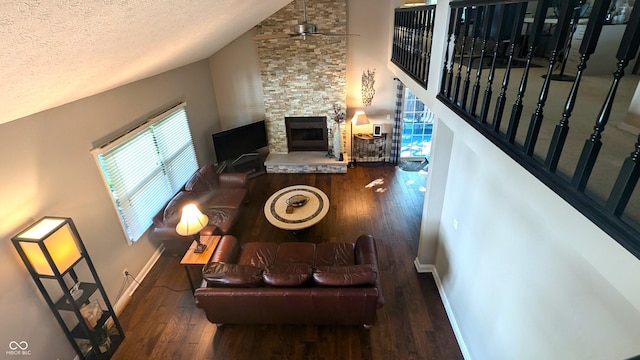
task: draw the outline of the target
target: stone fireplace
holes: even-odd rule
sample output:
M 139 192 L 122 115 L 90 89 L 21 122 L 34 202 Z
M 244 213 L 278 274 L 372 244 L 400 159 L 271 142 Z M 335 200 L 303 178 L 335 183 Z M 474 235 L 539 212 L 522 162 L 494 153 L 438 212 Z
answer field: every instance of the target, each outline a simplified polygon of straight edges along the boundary
M 261 75 L 270 154 L 287 154 L 290 150 L 285 118 L 297 116 L 313 117 L 318 116 L 325 119 L 325 143 L 322 150 L 326 153 L 329 141 L 326 128 L 333 124 L 333 106 L 339 106 L 346 110 L 346 48 L 347 38 L 340 36 L 310 36 L 304 39 L 298 37 L 259 41 L 255 41 L 257 51 L 261 66 Z M 347 11 L 346 0 L 316 0 L 307 2 L 308 21 L 317 25 L 319 30 L 336 33 L 347 33 Z M 303 19 L 303 1 L 297 0 L 292 2 L 255 27 L 255 34 L 272 34 L 289 33 L 294 25 Z
M 285 123 L 288 148 L 288 152 L 297 151 L 322 151 L 326 152 L 328 150 L 327 129 L 327 120 L 326 116 L 311 116 L 307 117 L 285 117 Z

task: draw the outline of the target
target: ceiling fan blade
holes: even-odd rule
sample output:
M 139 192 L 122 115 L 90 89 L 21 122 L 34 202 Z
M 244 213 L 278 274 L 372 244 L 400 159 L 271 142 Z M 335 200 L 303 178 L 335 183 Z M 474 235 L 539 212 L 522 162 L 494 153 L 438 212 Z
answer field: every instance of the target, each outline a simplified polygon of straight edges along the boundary
M 294 36 L 298 36 L 298 34 L 276 33 L 278 34 L 262 34 L 256 35 L 252 38 L 255 40 L 267 40 L 285 38 L 289 38 Z
M 341 37 L 348 36 L 360 36 L 360 34 L 356 34 L 340 33 L 325 33 L 317 32 L 319 33 L 315 33 L 312 35 L 329 36 L 343 36 Z

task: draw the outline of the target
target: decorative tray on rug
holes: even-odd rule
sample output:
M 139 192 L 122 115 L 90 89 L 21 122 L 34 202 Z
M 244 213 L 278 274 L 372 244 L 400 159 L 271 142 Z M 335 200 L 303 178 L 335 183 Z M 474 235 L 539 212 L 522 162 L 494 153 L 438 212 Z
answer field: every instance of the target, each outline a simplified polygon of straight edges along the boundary
M 292 207 L 297 208 L 304 206 L 309 200 L 309 197 L 302 195 L 295 195 L 286 200 L 287 205 Z

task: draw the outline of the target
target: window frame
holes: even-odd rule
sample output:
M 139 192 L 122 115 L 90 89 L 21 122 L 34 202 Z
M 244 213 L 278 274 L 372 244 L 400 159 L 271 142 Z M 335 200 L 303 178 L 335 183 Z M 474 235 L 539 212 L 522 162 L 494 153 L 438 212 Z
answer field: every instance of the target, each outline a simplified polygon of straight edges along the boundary
M 104 145 L 91 150 L 92 154 L 118 217 L 121 228 L 129 245 L 138 241 L 148 230 L 152 223 L 153 217 L 175 193 L 179 191 L 198 168 L 198 164 L 186 110 L 186 103 L 181 103 L 158 115 Z M 149 160 L 155 163 L 150 165 Z
M 423 155 L 415 156 L 403 156 L 403 148 L 405 145 L 405 127 L 408 124 L 427 124 L 421 128 L 423 129 L 421 133 L 414 133 L 414 128 L 413 126 L 409 135 L 410 137 L 421 136 L 424 142 L 425 137 L 429 138 L 428 142 L 430 143 L 433 129 L 434 115 L 426 106 L 409 88 L 405 86 L 403 100 L 402 125 L 402 129 L 400 145 L 400 158 L 406 160 L 418 160 L 430 157 L 430 151 Z M 407 121 L 408 115 L 413 119 L 418 118 L 419 121 Z M 422 110 L 415 110 L 421 106 Z M 420 120 L 424 118 L 424 122 Z M 413 110 L 407 110 L 408 108 Z M 409 152 L 411 154 L 410 149 Z

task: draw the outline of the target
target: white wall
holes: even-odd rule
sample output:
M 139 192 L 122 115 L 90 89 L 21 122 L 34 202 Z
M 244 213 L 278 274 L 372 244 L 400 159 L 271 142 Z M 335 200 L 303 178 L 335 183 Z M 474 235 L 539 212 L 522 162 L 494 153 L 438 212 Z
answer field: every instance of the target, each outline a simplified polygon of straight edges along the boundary
M 390 63 L 389 67 L 437 114 L 419 249 L 416 261 L 419 268 L 433 263 L 442 282 L 442 290 L 463 341 L 465 353 L 472 359 L 623 359 L 640 353 L 640 261 L 512 160 L 436 99 L 437 80 L 432 80 L 428 91 L 421 88 Z M 430 79 L 438 79 L 444 44 L 448 1 L 438 3 L 435 41 Z
M 213 55 L 209 59 L 221 126 L 216 132 L 232 128 L 265 119 L 265 112 L 262 83 L 260 76 L 260 65 L 256 48 L 253 39 L 254 33 L 252 29 Z
M 185 101 L 197 155 L 200 163 L 211 161 L 213 152 L 210 134 L 214 128 L 219 128 L 218 118 L 208 62 L 205 60 L 147 79 L 24 118 L 0 125 L 0 171 L 4 174 L 0 179 L 2 198 L 0 205 L 0 233 L 5 240 L 0 243 L 0 314 L 0 354 L 5 354 L 11 341 L 27 341 L 32 359 L 72 359 L 75 355 L 9 239 L 36 220 L 45 215 L 72 217 L 113 305 L 123 280 L 122 271 L 125 267 L 133 274 L 137 274 L 157 249 L 146 237 L 129 247 L 121 230 L 115 211 L 89 150 L 120 132 L 181 101 Z

